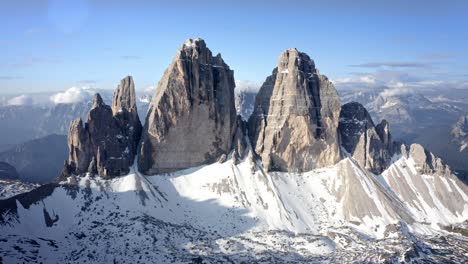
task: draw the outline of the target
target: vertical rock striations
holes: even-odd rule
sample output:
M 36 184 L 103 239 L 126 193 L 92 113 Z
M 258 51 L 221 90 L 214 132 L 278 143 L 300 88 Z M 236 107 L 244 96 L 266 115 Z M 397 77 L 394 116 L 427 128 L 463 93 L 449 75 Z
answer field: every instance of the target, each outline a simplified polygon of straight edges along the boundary
M 424 174 L 430 175 L 434 174 L 437 175 L 446 176 L 452 174 L 451 169 L 439 158 L 419 144 L 411 144 L 409 147 L 405 145 L 401 145 L 401 154 L 407 158 L 412 159 L 415 164 L 415 166 L 419 173 Z
M 367 110 L 359 103 L 352 102 L 342 106 L 340 115 L 339 130 L 343 147 L 361 166 L 374 173 L 379 174 L 389 166 L 393 152 L 393 144 L 388 124 L 384 119 L 379 125 L 375 126 Z
M 451 135 L 453 136 L 453 141 L 454 141 L 460 146 L 459 148 L 459 152 L 463 152 L 464 150 L 468 148 L 468 115 L 465 115 L 460 117 L 456 124 L 452 127 Z
M 133 80 L 130 76 L 123 79 L 115 92 L 111 107 L 105 104 L 99 94 L 95 94 L 92 107 L 88 114 L 86 122 L 84 125 L 81 119 L 74 120 L 70 126 L 68 143 L 69 147 L 69 157 L 66 167 L 65 174 L 69 175 L 74 174 L 78 175 L 86 173 L 98 174 L 103 177 L 110 177 L 128 174 L 135 158 L 137 146 L 140 138 L 142 127 L 138 117 L 135 99 L 135 93 Z
M 337 130 L 340 110 L 340 100 L 332 83 L 323 75 L 319 73 L 309 56 L 294 49 L 289 49 L 282 53 L 278 62 L 278 67 L 274 69 L 272 75 L 267 78 L 256 97 L 254 111 L 249 120 L 249 137 L 255 151 L 260 157 L 265 168 L 270 171 L 288 171 L 301 172 L 320 167 L 334 164 L 340 160 L 341 155 Z
M 136 104 L 136 100 L 134 82 L 132 76 L 128 76 L 121 80 L 120 84 L 114 93 L 112 105 L 112 110 L 113 114 L 118 122 L 120 127 L 125 131 L 130 141 L 131 145 L 131 155 L 134 157 L 136 154 L 138 145 L 142 131 L 142 127 L 140 119 L 138 114 L 138 110 Z
M 213 162 L 222 156 L 228 154 L 231 149 L 237 121 L 234 103 L 234 81 L 233 72 L 223 60 L 220 54 L 214 57 L 202 39 L 188 39 L 179 49 L 172 63 L 165 72 L 159 83 L 152 101 L 148 114 L 139 149 L 138 165 L 140 171 L 146 174 L 154 174 L 174 171 Z

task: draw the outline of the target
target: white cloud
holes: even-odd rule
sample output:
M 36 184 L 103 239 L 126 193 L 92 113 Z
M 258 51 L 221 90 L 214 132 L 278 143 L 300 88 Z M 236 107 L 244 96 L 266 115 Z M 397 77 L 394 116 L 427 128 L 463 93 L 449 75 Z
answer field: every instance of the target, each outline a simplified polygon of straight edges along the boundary
M 65 91 L 52 95 L 50 98 L 51 101 L 56 104 L 72 104 L 84 101 L 84 100 L 88 100 L 94 93 L 93 91 L 88 88 L 72 87 Z
M 144 93 L 149 94 L 153 94 L 155 92 L 156 88 L 156 86 L 149 86 L 144 89 Z
M 32 98 L 28 96 L 23 94 L 24 95 L 22 95 L 15 97 L 12 98 L 7 101 L 7 105 L 14 106 L 29 105 L 33 103 L 33 99 Z
M 413 89 L 406 87 L 392 87 L 394 88 L 386 89 L 380 93 L 381 96 L 386 97 L 390 97 L 402 95 L 414 93 L 415 92 Z
M 358 85 L 358 84 L 362 85 L 371 86 L 376 84 L 377 82 L 375 76 L 371 75 L 360 75 L 362 76 L 358 76 L 350 78 L 341 78 L 331 81 L 336 85 L 348 85 L 353 84 Z
M 236 89 L 235 87 L 236 92 L 242 92 L 240 91 L 251 92 L 258 92 L 260 88 L 260 84 L 257 83 L 249 80 L 237 80 L 235 81 L 236 85 Z

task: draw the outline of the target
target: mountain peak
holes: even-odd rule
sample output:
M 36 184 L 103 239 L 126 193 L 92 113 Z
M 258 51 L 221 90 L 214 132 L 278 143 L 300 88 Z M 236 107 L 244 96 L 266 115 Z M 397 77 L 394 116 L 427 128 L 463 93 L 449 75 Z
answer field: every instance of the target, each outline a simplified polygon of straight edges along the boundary
M 102 97 L 97 93 L 93 99 L 93 105 L 88 114 L 86 125 L 83 127 L 81 119 L 74 121 L 70 126 L 68 143 L 70 151 L 68 160 L 63 175 L 70 175 L 72 174 L 79 175 L 87 173 L 97 174 L 103 177 L 112 177 L 126 175 L 130 170 L 130 166 L 133 164 L 142 128 L 137 112 L 133 80 L 131 76 L 126 76 L 120 83 L 115 92 L 112 104 L 112 108 L 104 103 Z
M 181 47 L 159 83 L 148 114 L 138 158 L 139 169 L 146 174 L 151 174 L 174 171 L 217 161 L 222 155 L 229 155 L 237 122 L 234 101 L 234 73 L 224 62 L 219 54 L 215 58 L 202 39 L 189 39 Z M 196 140 L 192 137 L 196 135 Z
M 121 80 L 120 83 L 114 93 L 112 104 L 112 108 L 114 115 L 121 111 L 136 112 L 136 104 L 135 87 L 134 82 L 132 76 L 127 76 Z
M 266 79 L 256 97 L 254 111 L 249 120 L 249 135 L 256 153 L 261 157 L 263 164 L 267 170 L 304 172 L 320 167 L 334 164 L 340 160 L 339 142 L 337 130 L 340 107 L 340 101 L 333 85 L 328 79 L 317 73 L 314 63 L 307 54 L 300 52 L 296 49 L 288 49 L 280 55 L 277 68 L 273 69 L 273 74 Z
M 393 154 L 393 143 L 391 140 L 388 124 L 384 119 L 380 124 L 375 126 L 370 115 L 367 110 L 362 104 L 355 102 L 350 102 L 342 106 L 340 115 L 340 119 L 338 129 L 340 133 L 341 143 L 344 149 L 364 168 L 374 173 L 378 174 L 385 170 L 390 163 L 391 158 Z
M 98 93 L 96 93 L 93 98 L 93 103 L 92 108 L 94 108 L 99 107 L 105 105 L 105 104 L 100 94 Z
M 183 47 L 186 48 L 206 48 L 206 44 L 204 40 L 200 38 L 194 38 L 196 39 L 189 38 L 183 43 Z

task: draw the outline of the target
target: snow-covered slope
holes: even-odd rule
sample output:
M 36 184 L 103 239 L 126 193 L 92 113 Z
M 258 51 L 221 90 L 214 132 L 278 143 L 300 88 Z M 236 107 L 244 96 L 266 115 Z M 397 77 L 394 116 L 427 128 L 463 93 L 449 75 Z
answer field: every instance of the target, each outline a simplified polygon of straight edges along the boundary
M 160 263 L 200 261 L 239 261 L 296 262 L 322 261 L 331 262 L 368 261 L 374 262 L 419 259 L 444 261 L 444 254 L 433 254 L 433 242 L 439 249 L 448 248 L 452 260 L 466 260 L 466 238 L 444 231 L 448 225 L 459 223 L 468 220 L 468 189 L 454 177 L 418 175 L 412 161 L 400 157 L 383 175 L 375 176 L 360 168 L 354 160 L 347 158 L 336 165 L 302 174 L 276 173 L 265 173 L 249 154 L 246 159 L 237 165 L 231 160 L 164 175 L 144 176 L 134 171 L 126 176 L 109 180 L 93 177 L 72 178 L 58 185 L 47 185 L 25 194 L 0 202 L 0 254 L 7 263 L 18 261 L 33 261 L 51 263 L 91 261 L 95 263 L 134 262 L 137 255 L 140 262 Z M 444 241 L 436 240 L 442 235 Z
M 38 184 L 23 182 L 19 180 L 0 179 L 0 200 L 4 200 L 22 193 L 28 192 L 38 187 L 39 186 Z

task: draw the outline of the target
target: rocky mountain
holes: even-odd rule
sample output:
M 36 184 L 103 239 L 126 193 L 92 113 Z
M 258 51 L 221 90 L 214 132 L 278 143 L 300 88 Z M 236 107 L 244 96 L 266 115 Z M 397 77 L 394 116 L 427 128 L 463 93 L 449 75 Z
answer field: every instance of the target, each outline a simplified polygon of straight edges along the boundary
M 236 115 L 233 73 L 219 55 L 214 57 L 202 39 L 189 39 L 182 46 L 160 82 L 153 98 L 138 147 L 135 133 L 138 122 L 132 78 L 125 78 L 118 87 L 111 108 L 97 94 L 85 124 L 79 119 L 70 126 L 68 168 L 59 181 L 41 186 L 31 191 L 0 201 L 0 255 L 5 262 L 86 263 L 325 263 L 464 263 L 467 259 L 468 186 L 459 180 L 442 160 L 419 144 L 406 145 L 394 142 L 389 123 L 383 120 L 376 126 L 370 114 L 359 102 L 341 105 L 334 87 L 327 78 L 319 73 L 309 56 L 292 48 L 280 54 L 278 66 L 266 80 L 255 99 L 255 107 L 248 124 Z M 133 163 L 136 153 L 139 164 Z
M 0 162 L 0 179 L 5 180 L 7 179 L 10 180 L 18 179 L 19 177 L 15 167 L 5 162 Z
M 358 87 L 354 89 L 346 88 L 342 88 L 338 90 L 343 103 L 355 101 L 361 103 L 367 109 L 374 120 L 386 120 L 391 124 L 393 137 L 408 144 L 417 143 L 423 145 L 432 152 L 439 156 L 455 170 L 468 170 L 468 152 L 460 152 L 460 146 L 457 142 L 453 140 L 452 128 L 459 118 L 468 112 L 468 92 L 461 89 L 433 89 L 407 90 L 400 91 L 399 89 L 386 87 L 364 88 Z
M 459 147 L 459 152 L 463 152 L 464 150 L 468 148 L 468 115 L 467 115 L 460 117 L 460 118 L 454 126 L 453 125 L 452 132 L 453 140 L 457 143 L 459 144 L 460 148 Z
M 334 164 L 339 161 L 341 157 L 337 130 L 340 111 L 340 101 L 333 85 L 325 76 L 320 74 L 309 56 L 295 49 L 290 49 L 283 52 L 278 60 L 278 66 L 273 70 L 272 75 L 267 78 L 256 97 L 253 113 L 249 120 L 249 137 L 255 151 L 260 157 L 265 168 L 269 171 L 293 171 L 302 172 Z
M 121 81 L 120 85 L 116 89 L 111 107 L 105 104 L 99 94 L 95 95 L 91 109 L 88 114 L 84 127 L 81 118 L 73 121 L 70 127 L 68 139 L 69 153 L 69 158 L 64 170 L 64 175 L 79 175 L 87 173 L 96 174 L 106 178 L 128 174 L 135 158 L 137 147 L 141 134 L 142 126 L 138 116 L 136 104 L 134 84 L 132 77 L 128 76 Z
M 202 39 L 188 39 L 179 49 L 172 63 L 165 72 L 157 88 L 151 103 L 142 137 L 138 160 L 138 165 L 141 172 L 149 175 L 157 173 L 175 171 L 214 162 L 223 155 L 227 155 L 232 148 L 232 141 L 237 122 L 236 111 L 234 104 L 234 89 L 235 85 L 233 72 L 223 60 L 220 54 L 213 56 Z
M 340 134 L 343 147 L 361 166 L 374 173 L 379 174 L 385 170 L 390 165 L 391 159 L 394 153 L 394 143 L 392 140 L 387 121 L 384 120 L 375 127 L 371 117 L 365 108 L 360 103 L 353 102 L 343 105 L 341 109 L 339 125 L 338 129 Z
M 53 103 L 48 99 L 54 94 L 49 93 L 35 94 L 29 95 L 33 98 L 41 98 L 41 103 L 36 103 L 20 105 L 0 105 L 0 124 L 8 124 L 8 126 L 3 126 L 0 132 L 0 150 L 5 150 L 12 147 L 17 144 L 47 136 L 52 134 L 67 135 L 70 123 L 78 117 L 85 119 L 89 110 L 92 105 L 92 97 L 83 101 L 72 103 Z M 137 104 L 140 116 L 146 116 L 149 104 L 148 99 L 150 96 L 143 91 L 138 92 Z M 97 90 L 107 104 L 112 102 L 112 90 L 103 90 Z
M 45 137 L 33 140 L 20 144 L 14 146 L 4 151 L 0 152 L 0 161 L 9 163 L 18 171 L 18 179 L 23 182 L 34 183 L 43 183 L 50 182 L 59 175 L 63 167 L 63 163 L 67 158 L 67 153 L 66 136 L 60 135 L 50 135 Z

